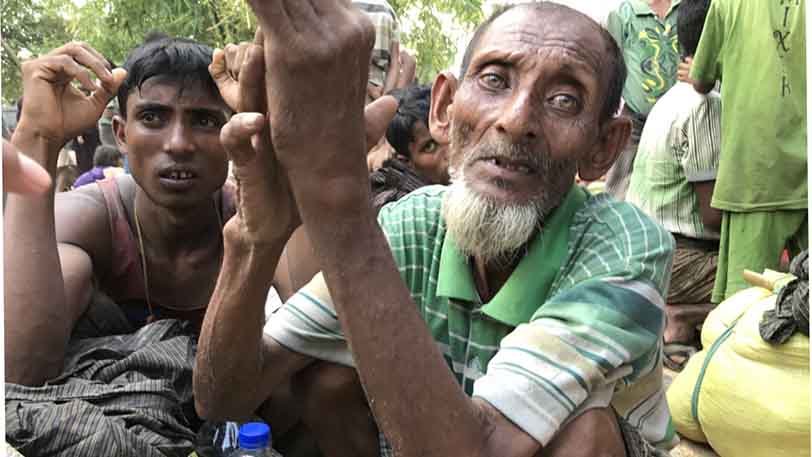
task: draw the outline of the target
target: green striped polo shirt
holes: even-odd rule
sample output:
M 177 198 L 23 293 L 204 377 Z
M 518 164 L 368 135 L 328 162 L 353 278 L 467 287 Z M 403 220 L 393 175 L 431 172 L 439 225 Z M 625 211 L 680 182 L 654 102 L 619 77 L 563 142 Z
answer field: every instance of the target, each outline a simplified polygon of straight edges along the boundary
M 719 164 L 721 145 L 721 115 L 722 103 L 719 94 L 714 91 L 706 95 L 698 94 L 690 84 L 679 82 L 657 102 L 652 110 L 643 129 L 635 160 L 626 201 L 636 205 L 672 233 L 692 238 L 718 240 L 719 232 L 703 226 L 698 199 L 692 183 L 715 180 Z
M 544 446 L 567 420 L 592 407 L 605 407 L 611 404 L 652 443 L 668 448 L 676 442 L 664 394 L 661 371 L 661 339 L 665 321 L 663 300 L 670 276 L 673 241 L 671 235 L 633 206 L 615 201 L 607 195 L 589 196 L 574 185 L 563 204 L 551 215 L 504 286 L 489 303 L 481 303 L 475 287 L 469 260 L 461 255 L 447 231 L 441 212 L 446 187 L 429 185 L 381 209 L 379 221 L 416 306 L 438 344 L 452 373 L 468 395 L 482 397 Z M 319 274 L 268 320 L 264 332 L 289 349 L 317 358 L 351 366 L 355 365 L 338 321 L 323 275 Z

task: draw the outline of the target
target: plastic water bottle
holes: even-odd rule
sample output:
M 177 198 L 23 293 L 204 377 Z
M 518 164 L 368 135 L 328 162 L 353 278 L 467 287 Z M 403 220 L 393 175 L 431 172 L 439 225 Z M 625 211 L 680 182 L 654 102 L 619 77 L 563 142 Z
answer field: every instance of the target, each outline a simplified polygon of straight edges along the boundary
M 271 431 L 269 426 L 262 422 L 253 422 L 244 424 L 240 427 L 238 440 L 239 442 L 239 448 L 231 454 L 231 457 L 272 457 L 271 444 Z

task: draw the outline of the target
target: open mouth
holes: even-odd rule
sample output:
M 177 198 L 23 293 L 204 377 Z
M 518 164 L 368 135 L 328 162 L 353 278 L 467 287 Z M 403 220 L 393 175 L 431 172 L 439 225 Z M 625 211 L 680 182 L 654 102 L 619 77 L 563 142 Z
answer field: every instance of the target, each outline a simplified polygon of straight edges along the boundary
M 536 168 L 530 161 L 526 160 L 503 157 L 490 157 L 482 159 L 484 162 L 512 172 L 528 175 L 532 174 L 536 172 Z
M 159 173 L 160 178 L 175 180 L 179 181 L 195 179 L 197 176 L 195 173 L 189 170 L 175 169 L 171 169 Z

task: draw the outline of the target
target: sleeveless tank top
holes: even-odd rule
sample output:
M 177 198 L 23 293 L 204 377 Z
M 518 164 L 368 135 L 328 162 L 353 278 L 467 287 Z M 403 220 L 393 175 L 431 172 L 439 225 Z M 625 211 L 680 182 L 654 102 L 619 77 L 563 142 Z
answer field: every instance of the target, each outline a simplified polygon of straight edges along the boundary
M 144 326 L 149 316 L 149 309 L 146 302 L 143 273 L 135 226 L 126 209 L 119 184 L 119 179 L 132 181 L 130 174 L 115 178 L 108 178 L 96 182 L 102 192 L 107 209 L 112 243 L 110 271 L 98 273 L 98 277 L 100 289 L 119 305 L 131 324 L 137 328 Z M 163 307 L 159 303 L 153 302 L 152 307 L 156 319 L 174 318 L 190 321 L 198 330 L 205 314 L 205 309 L 187 310 L 179 310 Z M 223 186 L 218 203 L 223 224 L 235 214 L 234 197 L 236 193 L 234 185 L 227 181 Z

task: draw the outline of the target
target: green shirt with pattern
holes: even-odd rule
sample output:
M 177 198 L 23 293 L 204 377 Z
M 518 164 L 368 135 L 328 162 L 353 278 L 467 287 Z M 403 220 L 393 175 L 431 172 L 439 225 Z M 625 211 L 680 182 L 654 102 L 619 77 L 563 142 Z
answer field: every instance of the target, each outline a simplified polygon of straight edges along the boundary
M 677 38 L 677 19 L 679 0 L 673 0 L 665 18 L 661 20 L 644 0 L 626 0 L 608 16 L 607 28 L 616 41 L 622 52 L 627 68 L 627 77 L 623 92 L 623 98 L 627 106 L 636 113 L 646 116 L 659 98 L 669 90 L 676 82 L 677 68 L 680 61 L 680 48 Z

